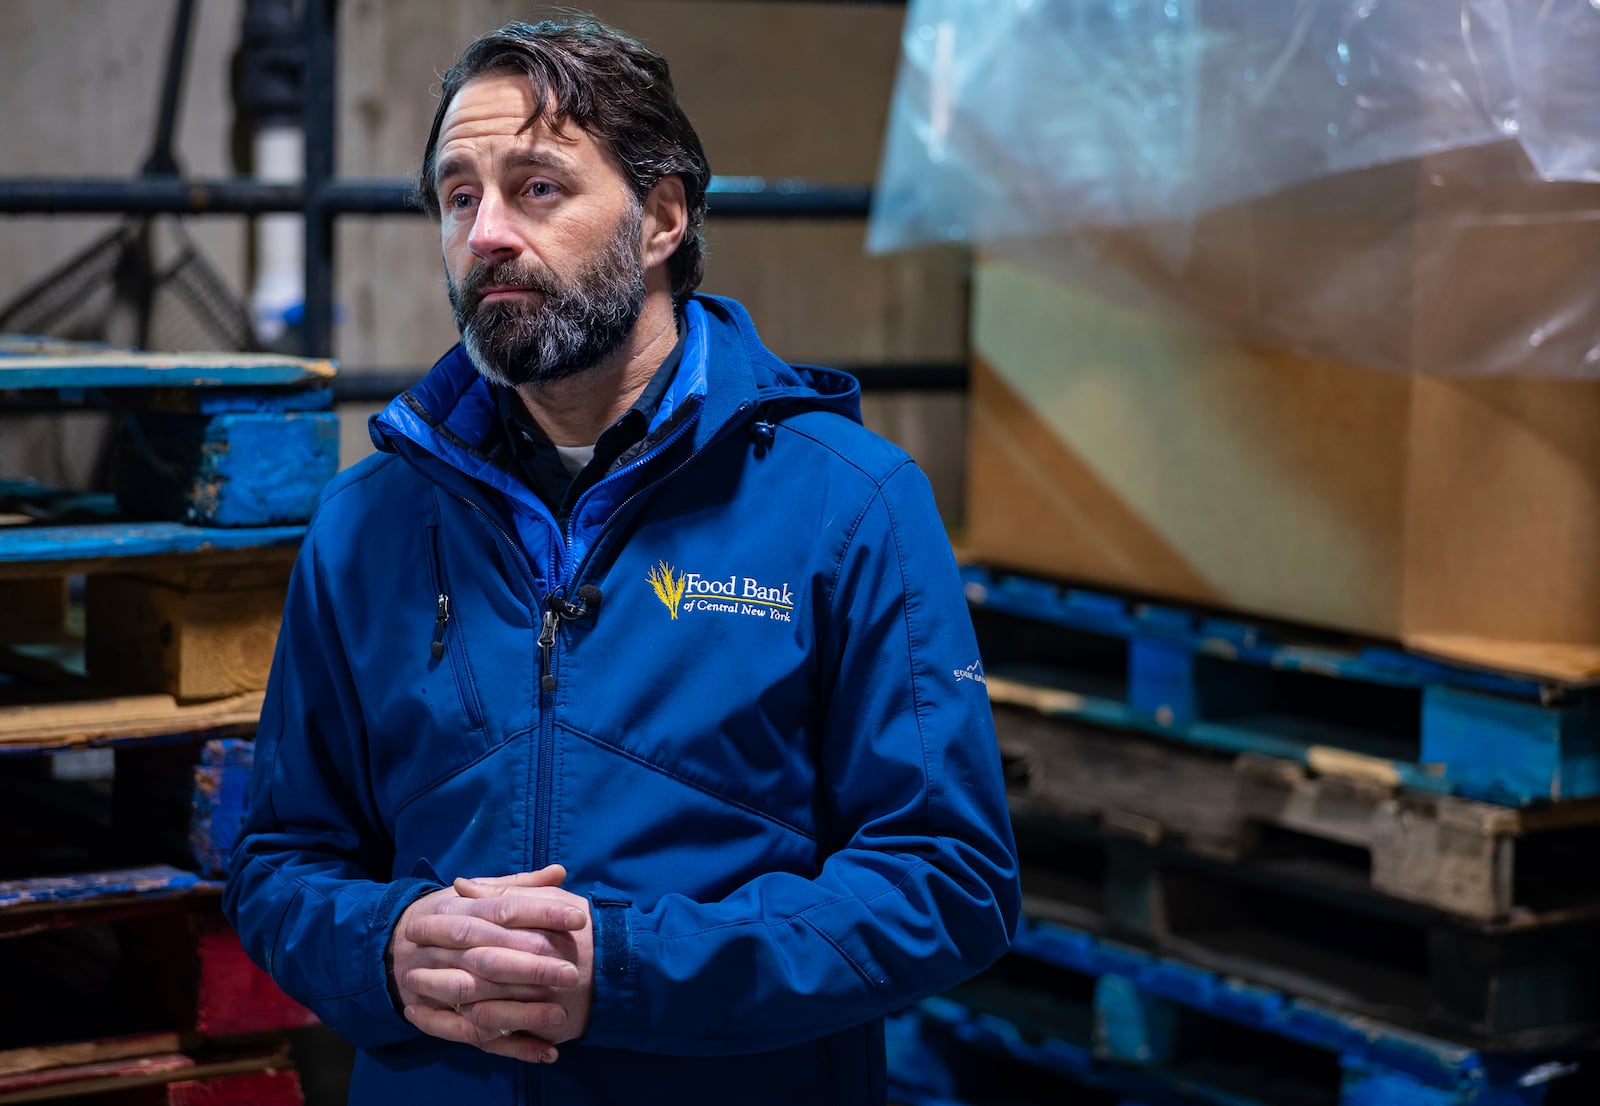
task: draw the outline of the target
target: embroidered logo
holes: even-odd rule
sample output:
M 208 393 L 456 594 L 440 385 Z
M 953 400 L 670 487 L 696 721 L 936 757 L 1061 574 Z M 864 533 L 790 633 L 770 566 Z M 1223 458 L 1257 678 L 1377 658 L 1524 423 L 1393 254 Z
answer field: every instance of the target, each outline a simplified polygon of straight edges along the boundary
M 662 560 L 648 574 L 647 579 L 659 600 L 668 608 L 672 621 L 678 618 L 680 605 L 684 595 L 687 577 L 676 572 L 674 568 Z
M 956 682 L 972 681 L 982 685 L 986 685 L 986 681 L 980 661 L 975 661 L 964 669 L 955 669 L 953 672 Z
M 789 583 L 767 584 L 755 577 L 734 574 L 724 577 L 709 577 L 697 572 L 681 572 L 663 560 L 647 573 L 647 579 L 657 597 L 668 610 L 672 619 L 676 621 L 681 613 L 733 614 L 777 622 L 791 622 L 796 599 Z

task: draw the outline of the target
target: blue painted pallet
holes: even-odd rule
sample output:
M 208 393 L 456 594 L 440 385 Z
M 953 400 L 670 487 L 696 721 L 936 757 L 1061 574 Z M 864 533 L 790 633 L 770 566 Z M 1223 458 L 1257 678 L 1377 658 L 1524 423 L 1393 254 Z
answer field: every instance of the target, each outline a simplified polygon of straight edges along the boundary
M 1172 959 L 1133 949 L 1061 925 L 1023 920 L 1010 959 L 1017 978 L 1048 987 L 1066 977 L 1083 982 L 1069 993 L 1044 990 L 1020 997 L 984 984 L 984 979 L 922 1004 L 917 1015 L 967 1044 L 1072 1079 L 1088 1087 L 1161 1101 L 1195 1101 L 1230 1106 L 1268 1106 L 1282 1090 L 1258 1096 L 1250 1089 L 1300 1081 L 1299 1094 L 1343 1106 L 1536 1106 L 1545 1102 L 1549 1080 L 1570 1070 L 1576 1058 L 1570 1053 L 1500 1056 L 1329 1009 L 1274 989 L 1246 984 Z M 1229 1070 L 1230 1057 L 1242 1070 Z
M 196 873 L 165 864 L 151 864 L 101 871 L 0 881 L 0 914 L 28 907 L 52 907 L 72 905 L 101 904 L 119 900 L 161 898 L 220 890 L 220 884 Z
M 42 563 L 96 561 L 115 558 L 150 557 L 232 551 L 246 551 L 299 546 L 307 528 L 300 524 L 243 528 L 201 527 L 174 522 L 136 523 L 100 523 L 70 526 L 48 526 L 0 528 L 0 578 L 6 574 L 3 566 Z
M 44 353 L 10 351 L 0 343 L 0 390 L 58 390 L 240 387 L 249 388 L 317 384 L 330 380 L 336 374 L 333 362 L 271 354 L 235 353 L 150 353 L 91 347 Z
M 1332 762 L 1356 766 L 1360 773 L 1398 786 L 1515 806 L 1600 795 L 1600 689 L 1447 663 L 1382 644 L 1324 645 L 1268 625 L 1069 587 L 971 565 L 962 569 L 990 676 L 1014 672 L 1067 693 L 1053 698 L 1050 711 L 1102 725 L 1146 732 L 1232 753 L 1258 753 L 1321 768 Z
M 205 526 L 270 526 L 308 521 L 323 485 L 338 471 L 339 433 L 330 384 L 335 371 L 332 362 L 266 354 L 224 353 L 148 353 L 0 336 L 0 395 L 31 408 L 66 403 L 117 409 L 111 470 L 117 499 L 125 518 L 179 520 Z

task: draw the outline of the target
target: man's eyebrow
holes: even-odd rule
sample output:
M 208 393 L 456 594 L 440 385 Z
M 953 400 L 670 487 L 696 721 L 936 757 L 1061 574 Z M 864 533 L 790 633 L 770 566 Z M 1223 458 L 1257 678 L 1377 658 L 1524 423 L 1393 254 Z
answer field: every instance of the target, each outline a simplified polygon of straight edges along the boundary
M 546 150 L 533 150 L 523 149 L 509 151 L 498 158 L 497 170 L 502 173 L 519 169 L 534 168 L 562 172 L 571 172 L 574 166 L 572 160 L 559 153 Z M 440 161 L 435 172 L 435 182 L 442 182 L 453 177 L 473 175 L 474 164 L 471 158 L 463 154 L 450 154 Z

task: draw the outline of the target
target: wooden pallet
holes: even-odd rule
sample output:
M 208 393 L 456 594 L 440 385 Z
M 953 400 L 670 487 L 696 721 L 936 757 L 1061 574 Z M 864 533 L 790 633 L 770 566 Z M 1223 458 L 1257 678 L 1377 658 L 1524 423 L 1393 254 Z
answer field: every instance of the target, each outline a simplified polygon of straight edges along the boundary
M 55 1055 L 66 1062 L 17 1072 L 0 1068 L 0 1104 L 48 1101 L 70 1098 L 74 1102 L 92 1101 L 99 1106 L 302 1106 L 304 1101 L 299 1078 L 285 1047 L 183 1050 L 174 1038 L 160 1051 L 120 1056 L 124 1042 L 93 1042 L 58 1050 Z
M 1600 886 L 1592 877 L 1600 836 L 1600 803 L 1593 800 L 1516 808 L 1397 787 L 1335 757 L 1315 758 L 1311 765 L 1257 754 L 1212 751 L 1080 722 L 1053 708 L 1054 691 L 990 678 L 989 690 L 1013 788 L 1063 815 L 1108 819 L 1147 836 L 1176 840 L 1198 852 L 1233 860 L 1254 854 L 1266 836 L 1279 848 L 1296 840 L 1347 850 L 1378 892 L 1483 922 L 1526 926 L 1600 913 Z
M 1379 643 L 1352 640 L 1057 585 L 968 565 L 963 572 L 991 688 L 997 677 L 1011 676 L 1056 692 L 1044 708 L 1053 713 L 1229 753 L 1256 753 L 1315 768 L 1336 765 L 1343 772 L 1425 793 L 1460 795 L 1510 807 L 1600 795 L 1600 690 L 1595 686 L 1447 662 Z
M 919 1055 L 936 1063 L 963 1047 L 1056 1075 L 1067 1082 L 1139 1101 L 1224 1103 L 1235 1106 L 1320 1102 L 1348 1106 L 1551 1106 L 1561 1080 L 1581 1080 L 1588 1094 L 1596 1087 L 1587 1054 L 1567 1052 L 1492 1057 L 1458 1044 L 1327 1009 L 1314 1002 L 1122 945 L 1064 926 L 1023 920 L 1011 955 L 970 983 L 920 1005 L 916 1017 L 934 1045 Z M 921 1072 L 913 1083 L 939 1090 L 939 1080 Z
M 235 934 L 226 926 L 215 896 L 169 901 L 163 909 L 123 914 L 83 912 L 52 915 L 48 926 L 22 936 L 11 935 L 0 941 L 0 967 L 6 972 L 8 993 L 28 997 L 27 1003 L 10 1003 L 0 1014 L 0 1072 L 12 1076 L 46 1071 L 91 1057 L 96 1062 L 164 1055 L 177 1048 L 270 1034 L 315 1024 L 312 1014 L 286 996 L 246 957 Z
M 1432 910 L 1377 896 L 1336 864 L 1300 855 L 1265 855 L 1243 863 L 1216 862 L 1170 846 L 1151 845 L 1094 824 L 1041 816 L 1022 805 L 1013 813 L 1023 865 L 1024 911 L 1031 916 L 1117 937 L 1215 971 L 1317 1000 L 1328 1007 L 1426 1033 L 1444 1035 L 1489 1052 L 1550 1048 L 1600 1039 L 1600 923 L 1509 929 L 1477 926 Z
M 1460 917 L 1503 927 L 1536 926 L 1600 917 L 1600 803 L 1593 800 L 1517 808 L 1401 788 L 1330 756 L 1307 764 L 1251 753 L 1220 752 L 1080 722 L 1052 707 L 1055 691 L 990 679 L 996 722 L 1013 792 L 1065 817 L 1095 819 L 1151 841 L 1171 841 L 1203 855 L 1238 861 L 1270 849 L 1280 855 L 1337 856 L 1375 892 Z
M 338 468 L 338 425 L 329 385 L 334 372 L 331 362 L 258 354 L 149 354 L 57 343 L 30 352 L 24 343 L 0 344 L 0 401 L 30 409 L 89 405 L 116 412 L 112 467 L 117 501 L 130 518 L 168 520 L 209 527 L 263 526 L 302 523 L 309 519 L 321 488 Z

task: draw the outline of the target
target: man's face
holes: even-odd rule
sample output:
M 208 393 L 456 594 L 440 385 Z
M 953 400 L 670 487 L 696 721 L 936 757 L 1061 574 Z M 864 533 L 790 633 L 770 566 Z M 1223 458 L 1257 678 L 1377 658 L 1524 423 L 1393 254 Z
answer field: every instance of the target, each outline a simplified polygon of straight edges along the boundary
M 441 212 L 441 237 L 451 304 L 466 350 L 479 372 L 492 381 L 512 386 L 548 383 L 588 370 L 618 348 L 633 330 L 645 302 L 645 279 L 641 259 L 642 208 L 619 171 L 590 136 L 572 124 L 559 136 L 543 124 L 518 134 L 535 105 L 527 78 L 519 74 L 477 78 L 463 86 L 446 111 L 438 142 L 436 181 Z

